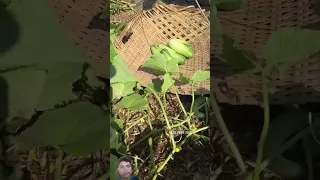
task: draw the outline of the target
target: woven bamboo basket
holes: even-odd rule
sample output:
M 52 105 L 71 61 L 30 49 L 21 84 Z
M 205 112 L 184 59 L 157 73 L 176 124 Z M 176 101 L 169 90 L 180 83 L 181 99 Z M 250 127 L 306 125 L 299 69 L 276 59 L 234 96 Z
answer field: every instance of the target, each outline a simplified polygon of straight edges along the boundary
M 281 27 L 313 27 L 319 29 L 320 16 L 316 12 L 316 0 L 271 0 L 267 1 L 263 0 L 248 0 L 244 7 L 234 12 L 222 13 L 219 14 L 223 28 L 224 33 L 234 39 L 238 45 L 253 52 L 260 58 L 262 58 L 263 50 L 266 43 L 271 32 Z M 218 41 L 214 41 L 212 46 L 211 55 L 212 60 L 211 65 L 211 74 L 212 78 L 211 85 L 217 94 L 217 98 L 221 103 L 236 104 L 262 104 L 262 99 L 261 91 L 262 87 L 261 80 L 256 76 L 246 75 L 231 67 L 222 61 L 221 55 L 222 43 Z M 277 75 L 272 77 L 269 86 L 271 91 L 270 96 L 272 104 L 285 104 L 289 103 L 300 104 L 308 102 L 320 102 L 320 58 L 302 60 L 291 66 L 281 78 Z
M 152 56 L 150 48 L 152 45 L 163 44 L 167 44 L 170 39 L 184 39 L 192 44 L 195 54 L 193 58 L 189 59 L 185 65 L 180 66 L 180 72 L 190 78 L 198 70 L 203 70 L 210 71 L 210 26 L 208 22 L 200 9 L 191 6 L 187 7 L 174 5 L 157 4 L 153 9 L 143 11 L 135 15 L 133 19 L 128 24 L 119 37 L 115 40 L 115 46 L 124 59 L 130 70 L 139 80 L 144 86 L 151 83 L 156 79 L 160 78 L 151 71 L 143 69 L 140 67 Z M 209 93 L 210 87 L 210 82 L 209 80 L 199 85 L 195 90 L 196 95 L 197 94 Z M 186 95 L 191 93 L 191 87 L 182 85 L 176 78 L 179 94 Z
M 102 72 L 104 77 L 109 77 L 109 70 L 110 66 L 108 61 L 109 55 L 109 29 L 108 22 L 104 20 L 99 19 L 97 16 L 108 8 L 109 4 L 107 0 L 51 0 L 50 3 L 53 10 L 59 20 L 59 22 L 66 30 L 71 40 L 78 46 L 90 57 L 94 60 L 93 64 L 97 66 L 102 66 L 106 68 L 105 72 Z

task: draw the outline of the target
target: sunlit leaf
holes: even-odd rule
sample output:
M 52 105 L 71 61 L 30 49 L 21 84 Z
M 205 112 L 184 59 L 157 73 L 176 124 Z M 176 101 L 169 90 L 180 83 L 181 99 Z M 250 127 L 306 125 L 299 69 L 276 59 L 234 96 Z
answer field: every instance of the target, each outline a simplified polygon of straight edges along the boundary
M 116 83 L 123 83 L 135 81 L 135 82 L 138 81 L 132 74 L 130 70 L 127 65 L 123 59 L 120 54 L 118 54 L 113 58 L 114 60 L 115 61 L 111 64 L 109 65 L 111 66 L 110 70 L 110 74 L 111 78 L 110 81 L 111 84 Z
M 163 54 L 155 54 L 157 55 L 153 55 L 150 59 L 147 60 L 143 66 L 143 67 L 148 68 L 149 68 L 158 72 L 165 73 L 177 73 L 179 72 L 179 68 L 177 62 L 173 61 L 168 61 L 165 55 Z
M 200 70 L 196 71 L 192 78 L 192 82 L 196 84 L 197 83 L 199 83 L 207 80 L 210 79 L 210 73 L 209 71 L 205 71 Z
M 129 96 L 124 97 L 113 107 L 119 108 L 123 108 L 131 110 L 142 110 L 147 109 L 148 105 L 148 103 L 147 99 L 138 94 L 133 94 Z
M 175 82 L 171 76 L 169 75 L 171 74 L 166 73 L 163 78 L 164 78 L 164 80 L 162 86 L 162 92 L 164 93 L 168 91 L 169 89 Z

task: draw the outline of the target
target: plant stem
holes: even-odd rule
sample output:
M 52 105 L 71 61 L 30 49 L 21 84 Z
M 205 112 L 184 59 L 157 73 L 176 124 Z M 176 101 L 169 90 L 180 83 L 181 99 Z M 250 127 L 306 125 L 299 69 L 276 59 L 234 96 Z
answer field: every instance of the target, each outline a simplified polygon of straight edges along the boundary
M 221 114 L 218 104 L 217 104 L 215 96 L 213 92 L 211 92 L 211 102 L 212 108 L 214 112 L 219 126 L 227 142 L 230 147 L 231 151 L 233 154 L 240 169 L 242 173 L 245 173 L 246 171 L 246 167 L 242 157 L 237 147 L 230 134 Z
M 313 159 L 312 144 L 310 142 L 310 138 L 311 140 L 310 136 L 304 136 L 302 140 L 302 141 L 304 148 L 306 160 L 308 173 L 308 180 L 314 180 L 313 175 L 314 174 L 313 169 L 314 168 L 313 165 Z
M 142 138 L 137 142 L 130 147 L 129 150 L 133 148 L 134 147 L 147 139 L 152 135 L 156 133 L 158 133 L 165 130 L 165 128 L 160 128 L 162 129 L 156 129 L 153 131 L 152 131 Z
M 175 85 L 174 83 L 172 87 L 174 88 L 175 94 L 179 104 L 180 105 L 183 112 L 186 117 L 187 115 L 187 113 L 180 99 L 177 88 Z M 171 76 L 170 78 L 172 78 Z
M 128 127 L 123 133 L 126 133 L 132 128 L 140 122 L 140 120 L 145 118 L 146 117 L 148 116 L 146 115 L 136 120 L 135 121 L 135 122 Z
M 153 89 L 148 86 L 146 87 L 154 94 L 160 105 L 165 119 L 167 125 L 168 131 L 169 129 L 170 138 L 172 142 L 173 150 L 176 148 L 176 145 L 173 134 L 172 133 L 172 129 L 169 121 L 164 107 L 162 102 L 161 101 L 160 97 L 158 95 Z
M 148 141 L 149 143 L 150 155 L 150 159 L 152 166 L 152 168 L 155 168 L 155 160 L 153 150 L 153 141 L 151 137 L 150 137 Z
M 259 180 L 260 170 L 264 153 L 264 147 L 265 141 L 267 137 L 270 123 L 270 118 L 269 99 L 268 94 L 267 79 L 265 75 L 263 73 L 262 77 L 263 91 L 263 95 L 264 113 L 264 123 L 258 146 L 258 153 L 256 161 L 256 167 L 254 173 L 253 180 Z
M 192 83 L 191 87 L 192 95 L 192 100 L 190 108 L 190 115 L 193 111 L 193 109 L 195 98 L 194 89 L 194 85 Z
M 173 149 L 169 156 L 166 159 L 163 163 L 157 170 L 155 175 L 152 180 L 156 180 L 158 175 L 165 166 L 173 156 L 175 153 L 175 149 Z M 205 127 L 201 128 L 197 130 L 192 133 L 188 134 L 184 140 L 180 143 L 179 142 L 179 147 L 183 146 L 185 142 L 186 142 L 189 137 L 201 131 L 208 129 L 208 127 Z
M 62 179 L 61 176 L 63 160 L 63 151 L 57 146 L 55 147 L 58 152 L 58 156 L 56 160 L 55 169 L 56 169 L 55 176 L 55 180 L 60 180 Z

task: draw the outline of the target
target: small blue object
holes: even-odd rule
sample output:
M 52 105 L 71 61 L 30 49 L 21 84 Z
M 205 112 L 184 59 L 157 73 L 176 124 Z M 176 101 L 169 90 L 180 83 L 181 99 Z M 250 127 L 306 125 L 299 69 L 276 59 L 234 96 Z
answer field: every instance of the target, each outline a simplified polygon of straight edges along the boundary
M 139 178 L 135 176 L 134 176 L 129 179 L 131 180 L 139 180 Z M 120 177 L 118 180 L 122 180 Z

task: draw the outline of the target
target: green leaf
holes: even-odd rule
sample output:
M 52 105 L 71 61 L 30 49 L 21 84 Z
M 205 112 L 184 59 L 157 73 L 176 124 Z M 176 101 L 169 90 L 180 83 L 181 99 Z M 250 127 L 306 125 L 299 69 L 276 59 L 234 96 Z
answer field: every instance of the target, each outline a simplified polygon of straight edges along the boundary
M 206 103 L 206 97 L 204 96 L 198 96 L 200 97 L 196 98 L 194 103 L 193 110 L 195 116 L 199 118 L 204 118 L 205 116 L 205 114 L 199 111 L 201 106 L 205 103 Z
M 124 125 L 124 121 L 120 119 L 113 118 L 113 120 L 111 122 L 111 127 L 115 129 L 117 131 L 121 131 L 122 130 Z
M 161 93 L 162 91 L 162 86 L 163 82 L 160 80 L 155 80 L 154 83 L 149 84 L 148 87 L 150 87 L 146 89 L 147 92 L 151 94 L 153 94 L 152 91 L 149 90 L 149 88 L 150 88 L 157 93 Z
M 188 77 L 184 76 L 181 72 L 180 75 L 179 80 L 182 84 L 186 85 L 191 83 L 191 81 Z
M 246 1 L 247 0 L 218 0 L 218 3 L 217 1 L 216 5 L 218 9 L 218 10 L 229 11 L 234 11 L 240 9 Z
M 19 135 L 17 139 L 17 146 L 22 149 L 29 148 L 35 146 L 60 146 L 65 152 L 82 155 L 85 154 L 109 149 L 109 144 L 110 134 L 109 130 L 110 122 L 110 115 L 105 115 L 103 111 L 98 107 L 87 102 L 79 102 L 81 103 L 72 104 L 64 108 L 46 111 L 43 115 L 40 116 L 34 124 Z
M 120 54 L 118 54 L 113 58 L 114 60 L 115 61 L 111 64 L 110 73 L 111 78 L 110 81 L 111 84 L 118 83 L 123 83 L 135 81 L 136 82 L 138 81 L 132 74 L 130 70 L 123 59 Z
M 47 64 L 44 68 L 48 71 L 46 80 L 45 85 L 41 94 L 41 99 L 40 97 L 39 103 L 36 110 L 44 110 L 53 108 L 55 105 L 60 104 L 64 101 L 72 100 L 76 98 L 72 91 L 73 83 L 78 80 L 81 76 L 83 63 L 77 62 L 69 62 L 65 63 Z
M 112 100 L 115 99 L 119 99 L 126 96 L 130 95 L 134 93 L 134 88 L 136 87 L 137 83 L 138 82 L 127 82 L 125 83 L 120 83 L 112 84 L 111 87 L 112 96 Z
M 46 72 L 42 70 L 30 69 L 19 69 L 21 70 L 11 71 L 1 74 L 0 78 L 1 100 L 1 111 L 0 115 L 3 119 L 11 117 L 22 117 L 27 119 L 31 117 L 35 112 L 36 107 L 38 106 L 40 95 L 45 83 L 46 77 Z
M 223 40 L 223 52 L 221 56 L 232 66 L 236 68 L 244 71 L 248 71 L 253 69 L 255 68 L 255 64 L 246 56 L 245 55 L 245 51 L 242 51 L 236 48 L 234 40 L 227 36 L 224 35 L 222 36 Z
M 147 109 L 148 105 L 148 102 L 146 98 L 142 97 L 143 96 L 136 94 L 134 94 L 123 98 L 120 102 L 119 102 L 113 107 L 120 108 L 125 108 L 131 110 L 143 110 Z
M 304 169 L 297 163 L 294 162 L 287 159 L 282 156 L 280 156 L 278 157 L 272 161 L 268 167 L 271 171 L 277 174 L 283 178 L 288 179 L 298 179 L 302 178 L 305 173 Z
M 142 67 L 149 68 L 156 71 L 163 73 L 177 73 L 179 72 L 179 68 L 177 62 L 175 61 L 168 61 L 165 55 L 163 54 L 155 54 L 148 60 L 145 63 Z
M 172 85 L 174 85 L 175 81 L 173 79 L 170 75 L 171 74 L 166 73 L 163 78 L 164 78 L 164 80 L 162 86 L 162 91 L 163 93 L 167 92 Z
M 118 53 L 115 48 L 111 41 L 110 42 L 110 59 L 113 60 L 113 59 Z
M 118 161 L 119 161 L 118 157 L 113 154 L 110 154 L 110 180 L 118 180 L 119 176 L 118 167 Z
M 285 142 L 293 135 L 299 132 L 303 129 L 306 128 L 308 120 L 308 113 L 297 109 L 293 109 L 286 112 L 282 114 L 273 120 L 270 126 L 268 135 L 265 144 L 264 150 L 265 158 L 268 159 L 277 155 L 278 150 L 282 145 Z
M 192 81 L 194 84 L 202 82 L 207 80 L 210 79 L 210 73 L 209 71 L 205 71 L 199 70 L 197 71 L 196 71 L 192 78 Z
M 14 167 L 14 171 L 10 174 L 10 176 L 5 179 L 7 180 L 21 180 L 23 176 L 23 172 L 20 166 L 21 165 L 17 165 Z
M 124 89 L 124 84 L 122 83 L 114 83 L 116 84 L 112 84 L 111 87 L 111 92 L 112 100 L 116 99 L 120 99 L 122 97 L 122 93 Z
M 64 28 L 61 28 L 61 24 L 58 22 L 58 18 L 46 1 L 39 0 L 27 1 L 12 0 L 12 2 L 7 7 L 8 11 L 12 12 L 16 21 L 17 21 L 18 27 L 13 27 L 12 24 L 1 16 L 0 17 L 1 26 L 0 31 L 1 36 L 0 47 L 4 47 L 6 42 L 12 42 L 12 34 L 16 33 L 17 40 L 15 45 L 7 51 L 4 55 L 0 57 L 0 66 L 5 65 L 24 65 L 44 63 L 71 62 L 87 62 L 91 60 L 83 51 L 83 50 L 74 44 Z
M 265 58 L 267 62 L 267 69 L 270 70 L 273 68 L 277 68 L 280 64 L 281 65 L 287 66 L 296 61 L 301 60 L 310 56 L 317 53 L 320 49 L 320 31 L 314 31 L 310 30 L 295 28 L 281 28 L 271 34 L 267 43 L 265 51 Z
M 119 134 L 115 128 L 111 128 L 110 131 L 110 149 L 113 149 L 117 147 L 119 143 Z

